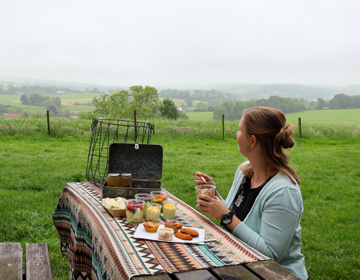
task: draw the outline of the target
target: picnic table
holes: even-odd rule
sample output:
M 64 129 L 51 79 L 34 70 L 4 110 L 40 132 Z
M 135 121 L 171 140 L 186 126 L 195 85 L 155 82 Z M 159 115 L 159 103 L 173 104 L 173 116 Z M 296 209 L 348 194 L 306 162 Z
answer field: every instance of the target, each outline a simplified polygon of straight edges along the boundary
M 134 238 L 133 236 L 138 226 L 127 223 L 125 217 L 114 218 L 102 205 L 102 189 L 88 182 L 69 182 L 65 187 L 60 197 L 53 215 L 54 224 L 60 234 L 60 245 L 61 253 L 70 259 L 70 279 L 142 279 L 146 280 L 185 279 L 298 279 L 296 276 L 256 250 L 235 237 L 201 213 L 173 195 L 169 194 L 169 199 L 177 201 L 178 207 L 176 219 L 185 226 L 204 230 L 206 240 L 210 239 L 214 241 L 196 244 L 165 242 Z

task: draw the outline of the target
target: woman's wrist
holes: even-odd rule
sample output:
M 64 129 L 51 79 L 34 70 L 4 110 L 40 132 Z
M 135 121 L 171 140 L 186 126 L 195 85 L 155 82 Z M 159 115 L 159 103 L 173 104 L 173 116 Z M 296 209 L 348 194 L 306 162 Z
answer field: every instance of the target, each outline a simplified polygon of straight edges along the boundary
M 217 190 L 216 188 L 215 191 L 215 195 L 214 193 L 215 196 L 220 198 L 221 200 L 222 198 L 218 191 Z

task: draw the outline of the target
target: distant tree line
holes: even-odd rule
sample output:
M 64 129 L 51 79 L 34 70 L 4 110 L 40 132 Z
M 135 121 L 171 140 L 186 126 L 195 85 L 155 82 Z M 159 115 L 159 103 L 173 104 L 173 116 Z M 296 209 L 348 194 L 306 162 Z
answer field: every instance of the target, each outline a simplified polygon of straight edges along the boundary
M 241 118 L 242 114 L 245 109 L 257 106 L 262 106 L 271 107 L 279 109 L 285 113 L 301 111 L 305 110 L 304 100 L 295 98 L 287 98 L 276 96 L 272 96 L 267 99 L 263 99 L 265 98 L 255 100 L 247 101 L 225 102 L 220 106 L 216 108 L 213 114 L 214 120 L 221 120 L 223 113 L 226 120 L 238 120 Z
M 236 95 L 230 93 L 226 93 L 216 90 L 192 90 L 194 91 L 187 90 L 167 89 L 163 89 L 159 91 L 159 98 L 180 99 L 184 99 L 186 104 L 181 104 L 183 108 L 189 107 L 193 107 L 195 100 L 200 102 L 194 107 L 196 107 L 194 111 L 205 111 L 203 110 L 212 111 L 215 109 L 214 106 L 218 106 L 219 103 L 226 101 L 235 101 L 239 99 Z M 207 107 L 211 107 L 208 110 Z
M 95 107 L 95 111 L 80 115 L 81 118 L 98 118 L 131 119 L 133 118 L 134 110 L 136 110 L 137 118 L 142 119 L 151 118 L 157 116 L 168 118 L 169 119 L 186 118 L 188 117 L 177 109 L 174 102 L 170 99 L 166 98 L 161 102 L 156 88 L 147 86 L 133 86 L 128 90 L 124 90 L 111 94 L 105 94 L 98 98 L 94 97 L 92 102 Z
M 51 111 L 55 114 L 58 114 L 58 108 L 62 106 L 61 99 L 58 97 L 54 97 L 44 96 L 36 93 L 28 95 L 24 94 L 21 95 L 20 100 L 23 105 L 38 106 L 42 106 L 47 108 L 47 110 Z
M 104 95 L 99 98 L 94 98 L 88 105 L 95 105 L 95 111 L 83 115 L 83 117 L 89 117 L 92 115 L 97 117 L 118 118 L 132 118 L 134 109 L 140 118 L 147 118 L 158 116 L 174 119 L 181 118 L 187 118 L 185 114 L 177 109 L 174 102 L 170 99 L 183 99 L 186 104 L 182 104 L 183 109 L 188 109 L 194 111 L 212 111 L 215 120 L 221 120 L 223 113 L 226 119 L 231 120 L 238 120 L 241 116 L 244 109 L 255 106 L 265 106 L 277 108 L 286 113 L 315 109 L 319 110 L 326 109 L 337 109 L 360 108 L 360 95 L 356 95 L 350 96 L 343 93 L 337 94 L 330 100 L 326 100 L 322 98 L 317 98 L 317 100 L 310 101 L 303 99 L 277 96 L 273 95 L 268 98 L 262 98 L 254 100 L 242 101 L 235 94 L 227 93 L 215 90 L 189 90 L 163 89 L 158 92 L 157 89 L 152 87 L 133 86 L 126 90 L 120 89 L 107 91 Z M 23 105 L 38 106 L 46 107 L 50 111 L 57 115 L 61 104 L 61 100 L 58 96 L 51 97 L 52 93 L 58 95 L 62 93 L 77 92 L 85 92 L 78 90 L 72 90 L 68 88 L 60 88 L 53 86 L 44 87 L 38 86 L 24 86 L 6 85 L 0 84 L 0 94 L 21 94 L 20 100 Z M 13 112 L 17 110 L 8 106 L 2 106 L 1 111 Z M 99 93 L 100 89 L 94 88 L 92 90 L 86 89 L 86 92 Z M 164 98 L 162 103 L 159 98 Z
M 323 99 L 324 98 L 318 98 L 317 100 L 317 104 L 316 109 L 320 110 L 325 108 L 334 109 L 341 109 L 356 108 L 360 108 L 360 95 L 349 96 L 342 93 L 338 94 L 336 94 L 333 98 L 328 101 Z

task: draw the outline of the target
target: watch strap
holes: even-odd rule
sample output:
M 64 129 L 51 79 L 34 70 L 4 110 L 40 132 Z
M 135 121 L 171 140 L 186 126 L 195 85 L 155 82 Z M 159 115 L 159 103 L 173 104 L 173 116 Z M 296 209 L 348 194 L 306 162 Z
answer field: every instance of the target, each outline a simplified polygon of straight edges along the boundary
M 230 211 L 231 212 L 226 213 L 222 215 L 220 225 L 224 227 L 225 226 L 226 226 L 231 223 L 233 217 L 235 213 Z M 225 221 L 223 221 L 227 215 L 228 217 L 229 215 L 228 219 L 230 219 L 230 222 L 226 223 L 223 222 Z

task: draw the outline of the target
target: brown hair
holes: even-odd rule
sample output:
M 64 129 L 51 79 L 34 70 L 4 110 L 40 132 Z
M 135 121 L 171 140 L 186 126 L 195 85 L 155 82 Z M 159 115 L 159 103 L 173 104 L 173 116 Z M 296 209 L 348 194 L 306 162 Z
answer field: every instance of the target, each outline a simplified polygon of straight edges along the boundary
M 278 109 L 267 107 L 254 107 L 245 110 L 243 116 L 242 115 L 244 125 L 249 136 L 253 135 L 255 136 L 263 151 L 265 161 L 269 163 L 274 168 L 274 174 L 279 171 L 291 179 L 293 183 L 295 183 L 294 179 L 299 183 L 300 179 L 293 168 L 290 165 L 288 161 L 289 155 L 283 150 L 294 146 L 295 142 L 292 137 L 293 124 L 286 125 L 286 119 L 284 114 Z M 254 172 L 250 162 L 249 164 L 241 166 L 241 169 L 246 176 L 252 177 Z

